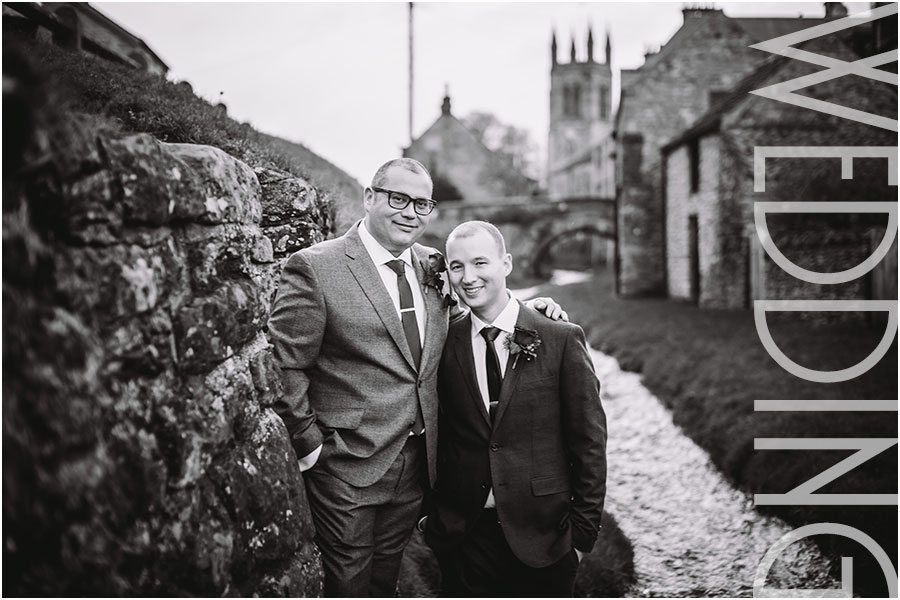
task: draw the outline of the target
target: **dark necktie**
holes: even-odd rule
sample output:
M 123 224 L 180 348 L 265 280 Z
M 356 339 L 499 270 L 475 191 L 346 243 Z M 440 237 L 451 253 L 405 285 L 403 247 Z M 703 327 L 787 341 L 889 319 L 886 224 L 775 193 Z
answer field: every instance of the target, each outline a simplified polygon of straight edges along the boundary
M 485 360 L 489 397 L 489 413 L 492 423 L 494 417 L 499 399 L 500 391 L 502 380 L 498 355 L 493 343 L 499 334 L 501 329 L 488 326 L 483 328 L 480 332 L 486 343 L 486 351 Z
M 401 320 L 407 342 L 417 368 L 420 364 L 421 352 L 421 344 L 411 288 L 405 276 L 405 264 L 401 259 L 387 261 L 386 265 L 397 274 L 397 283 L 399 291 Z M 412 428 L 413 433 L 420 434 L 424 428 L 424 419 L 420 407 L 417 402 L 416 420 Z

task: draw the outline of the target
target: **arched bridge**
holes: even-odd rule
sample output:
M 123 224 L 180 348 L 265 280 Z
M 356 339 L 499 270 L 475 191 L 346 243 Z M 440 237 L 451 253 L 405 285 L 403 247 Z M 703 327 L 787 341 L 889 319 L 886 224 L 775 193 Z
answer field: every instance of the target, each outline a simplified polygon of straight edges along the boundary
M 503 234 L 517 270 L 534 274 L 544 274 L 549 265 L 573 268 L 582 268 L 599 264 L 612 264 L 616 237 L 616 206 L 614 198 L 584 197 L 553 201 L 540 197 L 526 197 L 487 203 L 445 202 L 440 205 L 422 242 L 443 250 L 446 237 L 455 226 L 464 221 L 483 220 L 495 224 Z

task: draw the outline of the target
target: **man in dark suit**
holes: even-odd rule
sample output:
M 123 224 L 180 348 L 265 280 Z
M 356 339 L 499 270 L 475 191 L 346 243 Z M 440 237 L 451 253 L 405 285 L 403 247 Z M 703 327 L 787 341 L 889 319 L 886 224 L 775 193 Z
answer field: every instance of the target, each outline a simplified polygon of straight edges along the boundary
M 513 263 L 499 231 L 490 223 L 471 221 L 456 227 L 447 240 L 449 278 L 455 292 L 469 306 L 471 314 L 451 324 L 439 368 L 438 387 L 440 402 L 438 475 L 425 524 L 426 541 L 434 550 L 442 568 L 444 596 L 571 596 L 578 562 L 594 545 L 600 525 L 606 482 L 606 419 L 601 405 L 599 387 L 580 326 L 544 319 L 512 298 L 505 285 Z
M 403 551 L 413 530 L 425 490 L 435 477 L 437 430 L 436 369 L 446 337 L 450 310 L 440 286 L 440 253 L 417 243 L 433 215 L 432 182 L 427 170 L 416 160 L 406 158 L 391 160 L 379 168 L 363 195 L 366 217 L 343 236 L 296 252 L 286 262 L 269 321 L 269 331 L 284 388 L 283 399 L 274 407 L 284 421 L 301 465 L 323 565 L 326 596 L 394 596 Z M 544 309 L 558 315 L 559 307 L 552 302 Z

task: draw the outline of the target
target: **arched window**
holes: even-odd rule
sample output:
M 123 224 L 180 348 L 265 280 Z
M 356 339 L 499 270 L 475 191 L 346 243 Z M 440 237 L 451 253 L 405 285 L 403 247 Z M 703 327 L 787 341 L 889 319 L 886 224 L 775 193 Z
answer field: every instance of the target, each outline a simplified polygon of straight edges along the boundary
M 577 84 L 572 85 L 572 107 L 571 116 L 576 117 L 581 117 L 581 87 Z
M 600 116 L 601 119 L 607 119 L 609 116 L 609 89 L 605 86 L 600 86 L 599 90 Z

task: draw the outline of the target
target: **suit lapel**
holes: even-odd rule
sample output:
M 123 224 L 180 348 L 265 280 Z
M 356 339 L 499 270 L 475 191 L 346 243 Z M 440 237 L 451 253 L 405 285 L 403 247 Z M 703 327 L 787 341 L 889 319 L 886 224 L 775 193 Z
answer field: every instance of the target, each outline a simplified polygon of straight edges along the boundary
M 456 358 L 463 378 L 469 390 L 471 399 L 477 404 L 477 409 L 486 423 L 490 428 L 490 417 L 488 413 L 477 383 L 471 336 L 471 314 L 468 314 L 455 328 L 454 346 Z
M 408 363 L 414 370 L 416 369 L 411 352 L 408 346 L 399 317 L 375 265 L 361 241 L 355 225 L 345 236 L 345 253 L 347 257 L 347 265 L 363 292 L 371 303 L 386 329 Z
M 423 349 L 420 364 L 420 371 L 424 371 L 428 361 L 439 359 L 443 348 L 438 331 L 443 314 L 442 300 L 435 291 L 424 287 L 425 273 L 423 260 L 416 251 L 415 245 L 411 254 L 417 280 L 421 289 L 425 304 L 426 322 Z
M 502 420 L 503 416 L 513 397 L 517 385 L 519 374 L 525 369 L 529 362 L 520 357 L 517 364 L 514 355 L 510 354 L 508 358 L 506 368 L 501 386 L 500 395 L 493 426 L 496 428 Z M 536 324 L 532 315 L 528 313 L 520 302 L 519 305 L 519 315 L 516 323 L 516 327 L 531 329 L 537 329 Z M 516 368 L 512 368 L 515 362 Z

